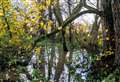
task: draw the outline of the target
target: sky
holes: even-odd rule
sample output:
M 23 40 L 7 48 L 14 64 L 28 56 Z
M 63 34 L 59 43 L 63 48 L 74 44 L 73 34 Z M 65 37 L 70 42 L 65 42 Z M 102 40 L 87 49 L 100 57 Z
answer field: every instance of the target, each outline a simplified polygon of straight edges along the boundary
M 81 16 L 76 19 L 75 19 L 75 21 L 73 22 L 78 23 L 79 22 L 80 23 L 88 22 L 89 24 L 92 24 L 94 22 L 94 17 L 95 15 L 94 14 L 86 14 Z M 90 6 L 94 7 L 95 8 L 95 5 L 96 5 L 96 0 L 87 0 L 87 3 Z M 65 5 L 65 2 L 66 0 L 60 0 L 61 3 L 61 5 Z M 64 15 L 63 13 L 63 19 L 65 20 L 67 16 Z M 76 1 L 79 1 L 79 0 Z M 95 5 L 92 4 L 95 4 Z M 67 11 L 67 8 L 66 8 Z M 91 1 L 89 2 L 89 1 Z M 91 2 L 91 3 L 90 2 Z
M 77 23 L 77 22 L 84 23 L 84 21 L 87 22 L 91 24 L 94 22 L 94 14 L 86 14 L 79 17 L 74 22 Z M 96 0 L 89 0 L 91 3 L 88 2 L 88 0 L 87 0 L 88 5 L 93 6 L 94 7 L 94 5 L 91 5 L 96 3 Z M 12 0 L 16 4 L 16 3 L 21 3 L 21 4 L 19 4 L 19 7 L 22 7 L 23 4 L 20 2 L 20 0 Z M 65 0 L 60 0 L 61 4 L 63 4 L 64 5 L 64 2 Z M 64 20 L 66 19 L 66 16 L 63 14 L 63 18 Z M 32 0 L 27 0 L 28 2 Z M 93 3 L 91 4 L 91 3 Z
M 94 22 L 94 16 L 95 16 L 95 14 L 85 14 L 85 15 L 83 15 L 82 17 L 79 17 L 78 19 L 76 19 L 76 21 L 80 19 L 82 20 L 82 19 L 86 21 L 91 24 Z M 87 2 L 88 4 L 89 5 L 91 6 L 94 7 L 94 5 L 92 5 L 92 4 L 95 4 L 96 5 L 96 0 L 89 0 L 91 3 Z M 91 3 L 93 3 L 91 4 Z

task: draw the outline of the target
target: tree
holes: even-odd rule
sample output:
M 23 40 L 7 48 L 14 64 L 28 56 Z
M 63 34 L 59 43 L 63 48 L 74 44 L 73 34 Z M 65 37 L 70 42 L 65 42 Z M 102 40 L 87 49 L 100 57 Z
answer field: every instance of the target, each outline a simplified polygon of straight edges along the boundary
M 119 30 L 120 32 L 119 25 L 120 27 L 119 23 L 119 19 L 120 19 L 119 15 L 120 11 L 119 13 L 120 6 L 119 8 L 120 1 L 118 0 L 101 0 L 102 5 L 101 3 L 101 5 L 103 9 L 104 14 L 103 18 L 104 22 L 104 28 L 107 29 L 106 32 L 104 39 L 104 51 L 105 51 L 104 53 L 107 54 L 106 52 L 107 49 L 107 51 L 111 51 L 112 52 L 109 57 L 108 55 L 106 58 L 102 59 L 102 63 L 101 61 L 95 62 L 100 65 L 98 66 L 101 70 L 103 68 L 101 67 L 105 65 L 103 63 L 107 62 L 105 63 L 110 66 L 107 66 L 112 69 L 113 70 L 107 70 L 109 69 L 105 68 L 108 73 L 107 72 L 107 76 L 111 73 L 115 72 L 117 68 L 118 70 L 119 68 L 119 53 L 120 55 L 119 48 L 120 50 L 119 43 L 119 37 L 120 39 L 119 34 L 120 34 Z M 119 79 L 115 73 L 115 81 L 118 82 L 119 80 Z M 119 75 L 119 71 L 116 72 L 118 72 L 117 74 Z M 101 62 L 101 64 L 99 63 L 97 62 Z M 100 71 L 100 70 L 96 70 L 99 71 Z M 108 62 L 107 60 L 108 58 Z M 100 77 L 99 75 L 98 77 Z M 111 61 L 113 62 L 110 62 Z
M 119 22 L 120 16 L 119 17 L 120 10 L 119 12 L 120 6 L 119 8 L 120 2 L 120 0 L 112 0 L 112 10 L 113 14 L 114 26 L 115 31 L 116 43 L 116 53 L 115 51 L 116 56 L 115 59 L 116 57 L 115 61 L 117 62 L 115 62 L 119 67 L 120 63 L 119 59 L 120 55 L 119 57 L 120 51 L 119 53 L 120 49 L 120 43 L 119 45 L 120 41 L 119 42 L 120 38 L 120 35 L 119 37 L 120 31 L 119 25 L 120 26 Z
M 31 3 L 27 2 L 27 0 L 23 0 L 17 3 L 17 1 L 15 4 L 14 0 L 1 0 L 0 3 L 0 39 L 0 56 L 2 64 L 1 62 L 0 65 L 0 71 L 4 71 L 2 72 L 0 72 L 2 75 L 0 78 L 4 79 L 8 79 L 5 77 L 4 78 L 4 74 L 8 73 L 8 76 L 10 77 L 12 76 L 11 72 L 12 73 L 14 74 L 18 72 L 15 70 L 21 70 L 17 67 L 24 67 L 28 65 L 32 54 L 31 55 L 32 49 L 32 42 L 35 37 L 40 37 L 38 36 L 45 34 L 40 30 L 48 32 L 46 26 L 51 27 L 50 25 L 50 21 L 48 20 L 47 19 L 43 14 L 48 8 L 51 2 L 50 0 L 46 1 L 42 1 L 42 3 L 40 4 L 35 1 L 31 1 Z M 20 78 L 16 78 L 19 76 L 18 75 L 15 75 L 14 80 L 18 80 Z M 35 46 L 34 50 L 36 50 L 37 47 Z M 7 78 L 12 80 L 13 78 Z M 26 61 L 21 61 L 21 60 L 25 60 Z M 11 70 L 14 68 L 14 71 Z M 38 54 L 37 52 L 36 54 Z M 39 20 L 41 21 L 38 21 Z
M 64 67 L 64 65 L 68 63 L 66 60 L 67 53 L 70 51 L 70 55 L 71 55 L 74 48 L 72 44 L 74 42 L 73 38 L 77 36 L 72 32 L 75 29 L 72 29 L 72 22 L 79 17 L 85 14 L 90 13 L 95 14 L 95 21 L 92 28 L 90 36 L 87 40 L 91 39 L 91 42 L 84 39 L 88 45 L 84 47 L 88 52 L 89 53 L 94 53 L 96 57 L 100 57 L 98 60 L 92 61 L 90 69 L 92 71 L 91 73 L 93 77 L 93 78 L 92 82 L 95 78 L 95 81 L 104 79 L 104 77 L 106 77 L 111 73 L 118 72 L 115 70 L 119 70 L 120 60 L 119 61 L 120 55 L 120 27 L 119 29 L 120 23 L 119 24 L 120 15 L 119 17 L 120 9 L 120 0 L 96 0 L 97 6 L 95 7 L 90 6 L 92 5 L 88 5 L 88 1 L 90 2 L 90 0 L 79 0 L 74 6 L 74 1 L 70 0 L 67 0 L 66 4 L 67 4 L 68 11 L 63 11 L 65 10 L 62 6 L 61 8 L 61 4 L 60 0 L 42 0 L 32 1 L 28 4 L 27 0 L 22 0 L 19 5 L 13 4 L 12 5 L 12 0 L 1 0 L 0 3 L 0 36 L 0 70 L 2 70 L 6 68 L 10 69 L 14 67 L 17 69 L 18 66 L 24 66 L 28 65 L 31 55 L 31 51 L 35 51 L 36 54 L 40 54 L 40 50 L 42 54 L 38 57 L 41 57 L 41 67 L 37 69 L 42 72 L 41 73 L 43 78 L 45 75 L 45 71 L 44 67 L 46 62 L 45 63 L 44 55 L 48 42 L 52 42 L 52 52 L 49 56 L 48 54 L 48 80 L 50 80 L 52 75 L 53 59 L 54 61 L 55 53 L 55 46 L 54 42 L 58 41 L 61 45 L 62 43 L 62 48 L 59 56 L 57 65 L 55 67 L 55 76 L 54 80 L 55 82 L 59 82 L 60 77 Z M 103 40 L 103 51 L 97 52 L 98 46 L 99 46 L 97 42 L 100 39 L 96 37 L 99 35 L 99 30 L 100 24 L 104 24 L 103 25 L 104 30 L 102 30 Z M 63 12 L 67 13 L 67 18 L 64 20 L 63 16 Z M 21 57 L 25 57 L 25 62 L 21 62 Z M 101 52 L 102 52 L 102 56 L 96 56 Z M 72 61 L 72 57 L 70 57 L 68 62 Z M 117 77 L 115 77 L 116 81 L 116 82 L 120 79 Z M 103 23 L 100 22 L 99 19 L 103 21 Z M 70 44 L 71 42 L 70 49 L 68 45 L 69 44 Z M 69 34 L 68 34 L 67 34 L 68 30 L 69 28 Z M 66 40 L 68 40 L 68 35 L 69 35 L 69 41 Z M 67 69 L 70 69 L 69 65 Z M 48 40 L 46 41 L 44 43 L 44 40 Z M 69 82 L 70 80 L 70 75 L 69 77 Z M 82 41 L 79 42 L 82 44 Z M 76 38 L 80 39 L 79 37 Z M 44 79 L 41 80 L 45 81 Z M 68 64 L 71 65 L 71 63 Z M 43 46 L 40 45 L 42 44 Z M 42 47 L 45 46 L 44 48 Z M 97 45 L 97 50 L 96 48 Z M 94 52 L 96 51 L 97 53 Z

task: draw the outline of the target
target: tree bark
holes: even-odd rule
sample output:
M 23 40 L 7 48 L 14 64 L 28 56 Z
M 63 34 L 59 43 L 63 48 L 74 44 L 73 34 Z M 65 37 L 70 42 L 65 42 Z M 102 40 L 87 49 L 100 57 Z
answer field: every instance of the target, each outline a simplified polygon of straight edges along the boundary
M 112 9 L 111 0 L 102 0 L 102 5 L 104 13 L 104 17 L 103 18 L 105 31 L 106 33 L 104 38 L 103 39 L 104 45 L 103 43 L 104 47 L 104 52 L 108 51 L 112 51 L 114 55 L 115 53 L 115 34 L 114 25 L 113 18 Z
M 93 69 L 92 69 L 94 74 L 93 77 L 96 78 L 96 77 L 100 79 L 101 80 L 105 77 L 107 76 L 114 71 L 115 71 L 114 62 L 115 58 L 115 54 L 116 50 L 115 51 L 116 45 L 116 43 L 115 38 L 118 36 L 115 36 L 116 33 L 114 29 L 113 11 L 112 10 L 111 0 L 101 0 L 101 6 L 103 10 L 104 14 L 102 18 L 104 23 L 104 27 L 105 31 L 104 29 L 105 32 L 103 36 L 104 36 L 103 39 L 103 48 L 104 46 L 103 50 L 103 54 L 107 55 L 105 56 L 107 57 L 103 56 L 102 56 L 100 60 L 96 60 L 93 64 Z M 109 51 L 113 53 L 108 54 L 105 52 Z M 105 71 L 107 74 L 104 74 Z M 104 75 L 106 76 L 103 76 Z
M 119 67 L 120 65 L 120 0 L 112 0 L 112 9 L 114 22 L 115 33 L 116 39 L 116 49 L 115 52 L 116 50 L 115 57 L 115 62 Z
M 112 8 L 114 23 L 115 35 L 116 39 L 116 43 L 115 56 L 115 64 L 117 68 L 116 67 L 115 76 L 116 74 L 115 78 L 115 82 L 119 82 L 120 80 L 119 75 L 120 77 L 120 0 L 112 0 Z

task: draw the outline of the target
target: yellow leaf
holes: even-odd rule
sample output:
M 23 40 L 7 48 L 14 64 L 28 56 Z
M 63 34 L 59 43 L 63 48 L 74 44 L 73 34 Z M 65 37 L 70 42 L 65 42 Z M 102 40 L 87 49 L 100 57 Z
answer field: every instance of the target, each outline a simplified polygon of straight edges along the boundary
M 47 28 L 45 24 L 43 27 L 47 32 Z
M 4 14 L 2 13 L 0 13 L 0 16 L 4 16 Z
M 42 22 L 40 22 L 40 26 L 43 27 L 44 25 L 44 23 Z
M 42 48 L 36 48 L 35 51 L 36 55 L 40 55 L 41 49 Z
M 47 7 L 48 6 L 51 4 L 51 0 L 47 0 L 46 3 Z
M 21 41 L 18 36 L 13 36 L 15 37 L 12 37 L 9 41 L 10 44 L 17 45 L 21 45 Z

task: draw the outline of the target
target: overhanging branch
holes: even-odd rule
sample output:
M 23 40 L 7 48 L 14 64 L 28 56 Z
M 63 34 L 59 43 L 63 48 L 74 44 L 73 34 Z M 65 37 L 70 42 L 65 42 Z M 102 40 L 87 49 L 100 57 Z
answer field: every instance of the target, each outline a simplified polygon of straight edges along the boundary
M 89 13 L 98 14 L 96 15 L 102 16 L 103 15 L 102 12 L 98 11 L 90 10 L 87 10 L 83 11 L 79 13 L 73 15 L 67 18 L 60 27 L 52 32 L 45 35 L 43 35 L 39 37 L 38 36 L 35 40 L 34 38 L 33 47 L 32 49 L 34 49 L 34 47 L 35 47 L 37 43 L 46 38 L 48 38 L 54 34 L 55 34 L 61 31 L 63 27 L 64 29 L 66 26 L 77 18 L 81 16 L 82 15 Z

